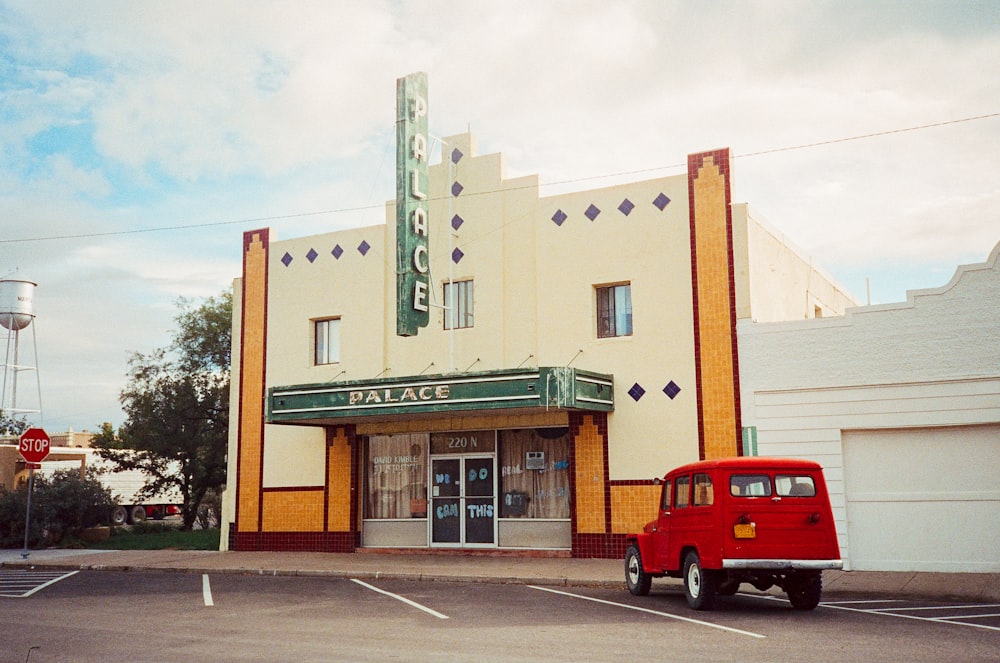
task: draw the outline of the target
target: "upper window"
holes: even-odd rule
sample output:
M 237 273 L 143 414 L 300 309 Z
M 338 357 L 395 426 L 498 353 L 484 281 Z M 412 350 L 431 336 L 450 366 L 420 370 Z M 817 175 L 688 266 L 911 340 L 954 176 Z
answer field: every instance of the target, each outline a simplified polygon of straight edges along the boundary
M 445 308 L 444 329 L 473 328 L 473 280 L 444 283 L 444 304 Z
M 598 337 L 601 338 L 632 335 L 632 309 L 630 283 L 621 285 L 597 287 L 597 311 Z
M 316 320 L 314 324 L 314 356 L 315 366 L 340 362 L 340 318 L 333 319 Z

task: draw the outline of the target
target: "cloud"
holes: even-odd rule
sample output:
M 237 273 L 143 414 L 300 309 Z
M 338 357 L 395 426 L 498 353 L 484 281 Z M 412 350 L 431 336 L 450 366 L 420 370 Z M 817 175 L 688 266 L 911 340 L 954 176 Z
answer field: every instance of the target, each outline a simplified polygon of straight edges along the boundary
M 267 225 L 279 239 L 382 222 L 384 201 L 394 196 L 394 79 L 420 69 L 430 74 L 430 132 L 441 137 L 473 129 L 482 153 L 503 152 L 510 176 L 538 173 L 545 193 L 682 173 L 687 153 L 730 146 L 734 157 L 734 200 L 749 202 L 814 259 L 857 291 L 858 276 L 899 264 L 898 278 L 879 271 L 879 299 L 902 300 L 907 288 L 942 285 L 960 262 L 980 261 L 1000 239 L 1000 203 L 997 183 L 1000 118 L 766 154 L 755 153 L 999 112 L 1000 6 L 989 1 L 876 3 L 851 0 L 785 3 L 559 0 L 373 2 L 62 2 L 0 3 L 0 275 L 18 268 L 38 282 L 39 335 L 55 416 L 70 426 L 115 420 L 128 351 L 151 351 L 167 340 L 177 297 L 215 295 L 240 273 L 240 232 Z M 946 274 L 941 283 L 910 282 L 912 266 L 922 274 Z M 12 243 L 29 237 L 66 239 Z

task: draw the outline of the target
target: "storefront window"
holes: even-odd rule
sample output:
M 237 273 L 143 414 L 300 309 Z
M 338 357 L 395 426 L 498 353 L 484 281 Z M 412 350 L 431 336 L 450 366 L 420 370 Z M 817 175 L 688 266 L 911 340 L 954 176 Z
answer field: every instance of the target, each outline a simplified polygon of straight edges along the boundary
M 570 519 L 569 456 L 569 437 L 566 428 L 511 430 L 500 431 L 500 447 L 499 454 L 501 469 L 500 486 L 500 512 L 502 518 Z
M 425 518 L 427 513 L 427 463 L 429 438 L 427 434 L 369 436 L 366 463 L 367 497 L 365 518 L 376 519 Z

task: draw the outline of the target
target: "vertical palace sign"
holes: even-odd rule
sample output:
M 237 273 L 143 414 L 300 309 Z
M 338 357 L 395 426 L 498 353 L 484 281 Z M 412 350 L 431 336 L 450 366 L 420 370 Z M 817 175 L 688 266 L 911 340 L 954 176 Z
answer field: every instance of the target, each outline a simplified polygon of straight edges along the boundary
M 396 131 L 396 218 L 397 336 L 415 336 L 420 327 L 426 327 L 429 320 L 429 294 L 430 280 L 428 250 L 428 163 L 427 74 L 419 71 L 397 80 L 396 106 L 397 110 Z

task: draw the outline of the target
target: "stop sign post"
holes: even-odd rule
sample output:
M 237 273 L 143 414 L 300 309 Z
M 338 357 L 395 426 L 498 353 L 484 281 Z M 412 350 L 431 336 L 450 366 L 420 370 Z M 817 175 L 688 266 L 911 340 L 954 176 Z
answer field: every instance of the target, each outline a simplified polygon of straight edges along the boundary
M 29 428 L 20 436 L 19 445 L 19 452 L 26 462 L 34 464 L 40 463 L 49 454 L 51 442 L 49 435 L 43 429 L 37 428 Z
M 31 501 L 34 479 L 34 469 L 40 467 L 40 463 L 49 454 L 51 441 L 48 435 L 42 428 L 29 428 L 20 436 L 19 445 L 19 452 L 24 459 L 29 469 L 29 481 L 27 501 L 24 546 L 21 557 L 26 560 L 29 555 L 28 549 L 29 539 Z

